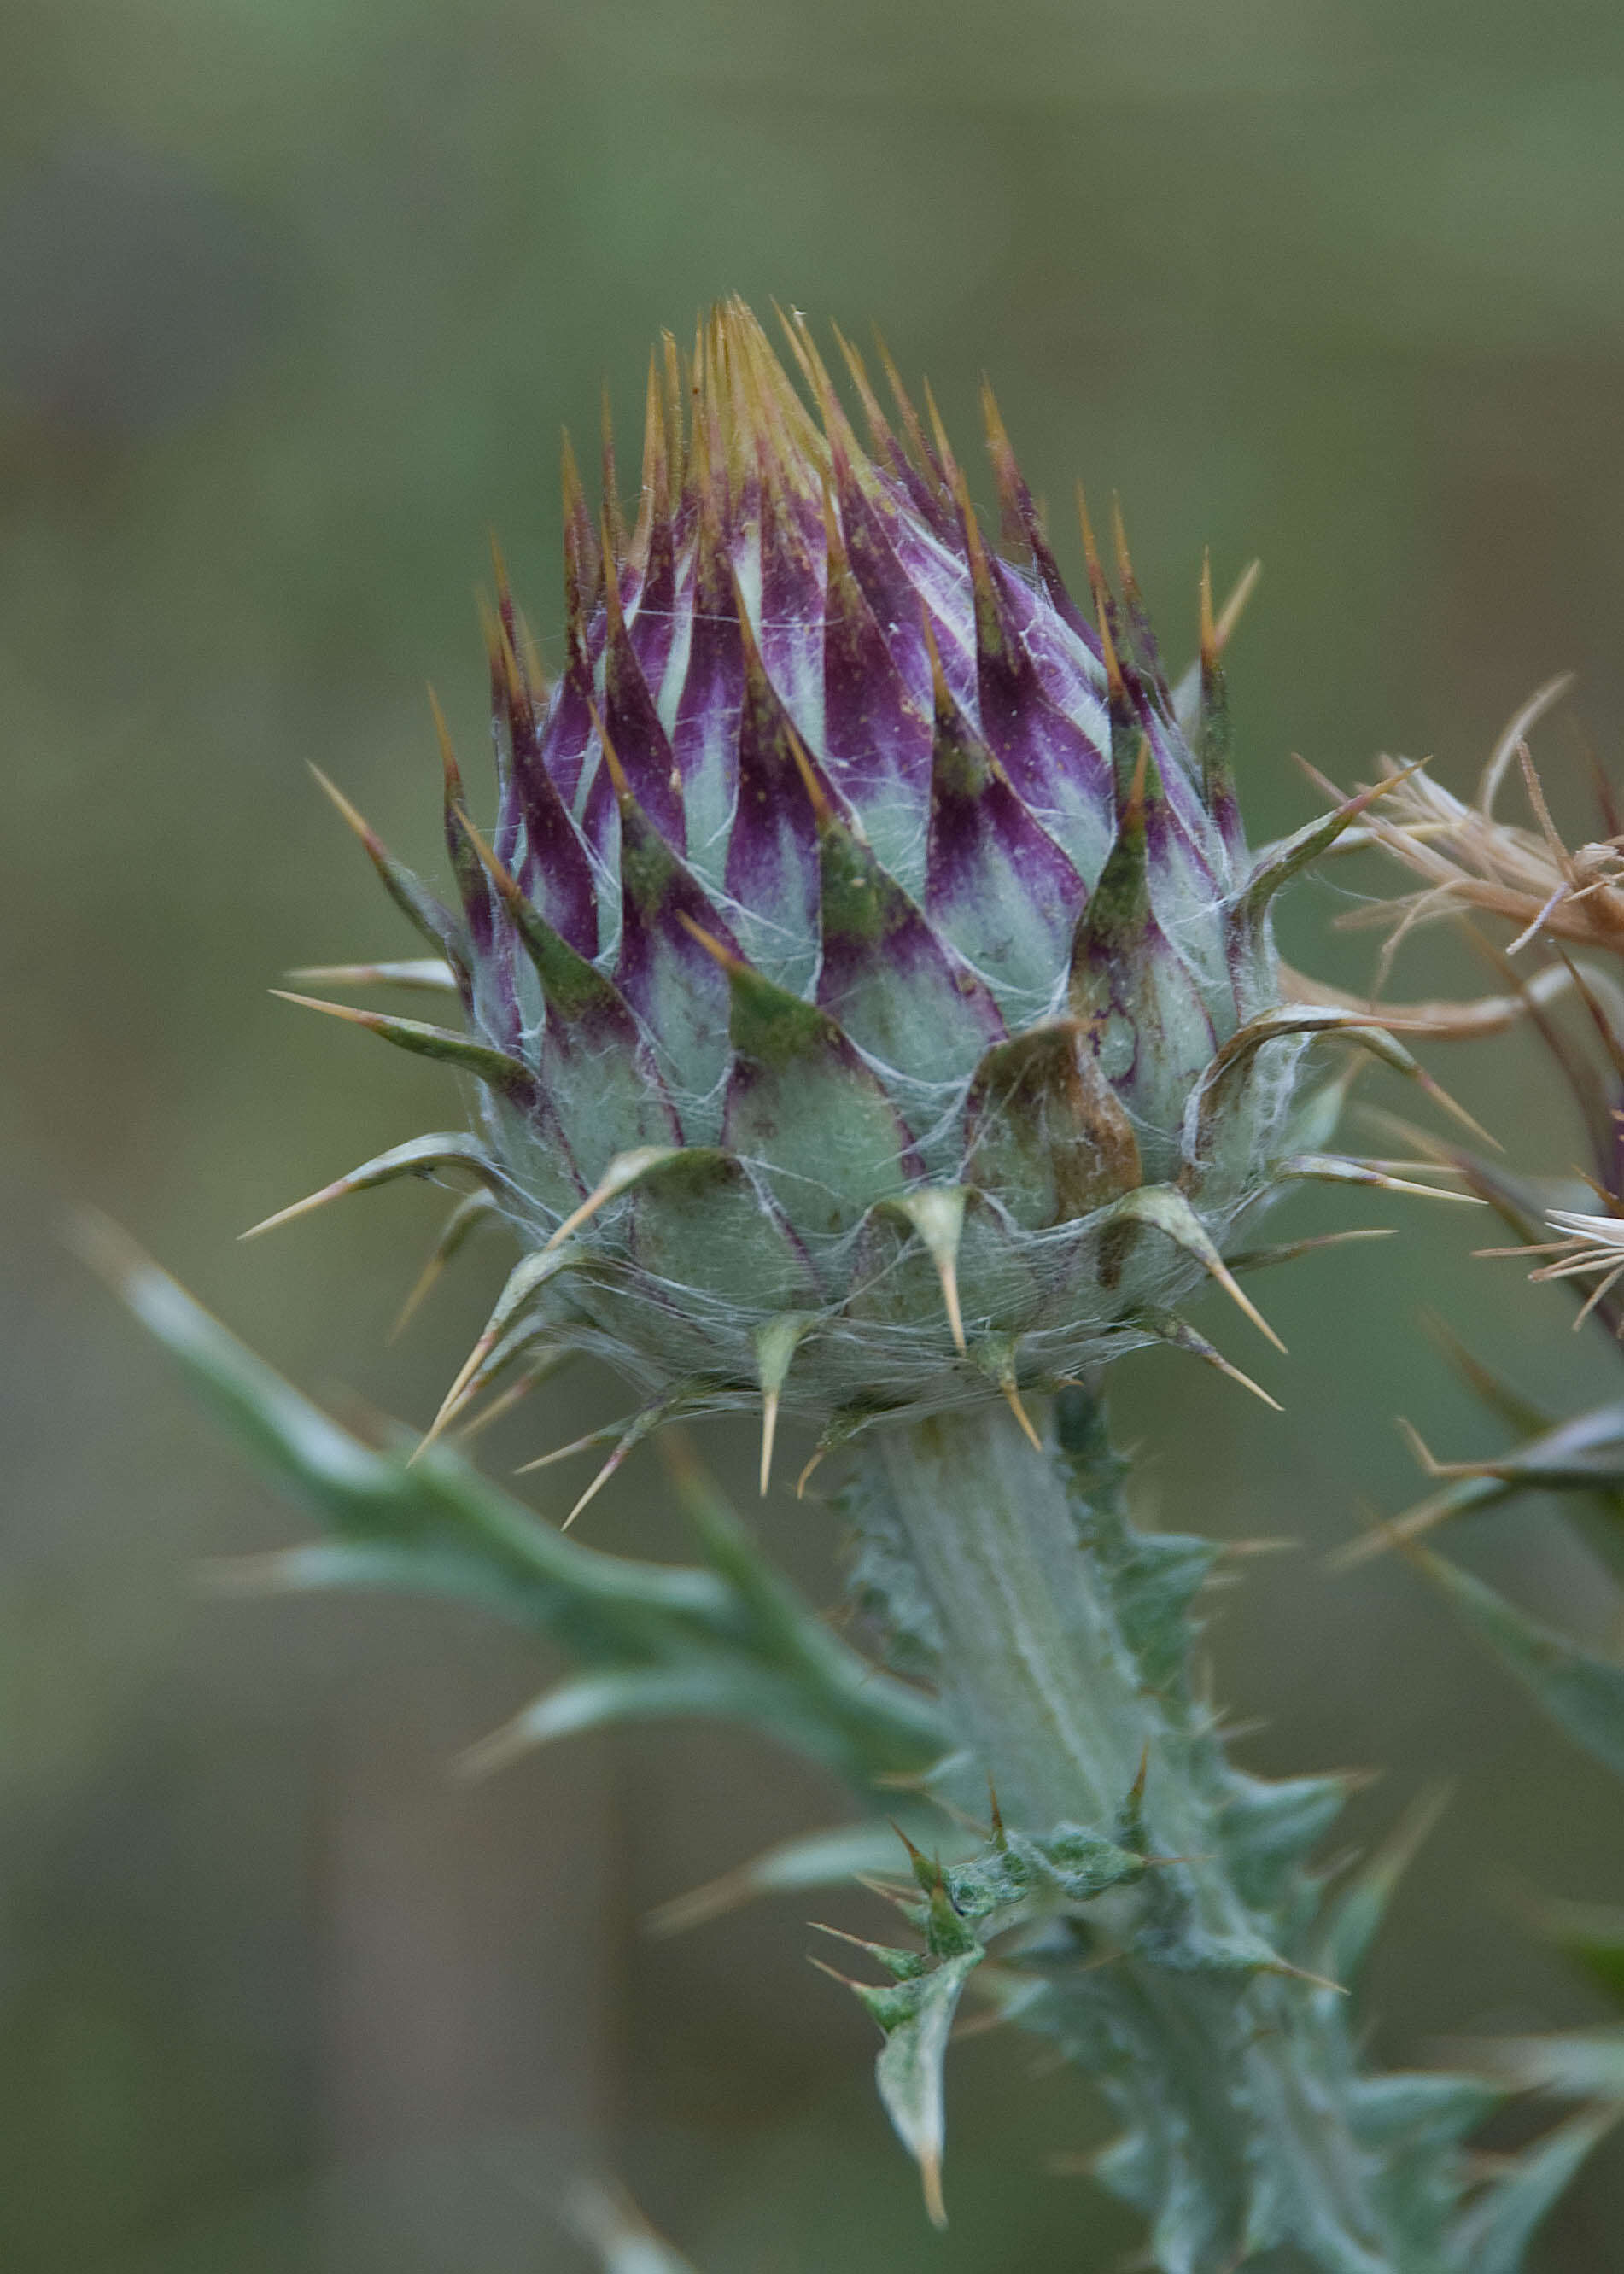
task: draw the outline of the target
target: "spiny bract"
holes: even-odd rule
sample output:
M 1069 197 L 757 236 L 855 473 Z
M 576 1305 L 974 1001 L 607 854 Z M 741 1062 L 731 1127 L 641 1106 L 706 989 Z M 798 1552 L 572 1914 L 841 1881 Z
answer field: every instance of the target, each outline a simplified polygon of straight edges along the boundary
M 1200 662 L 1177 696 L 1165 675 L 1118 530 L 1120 595 L 1107 588 L 1084 517 L 1095 625 L 1071 601 L 989 393 L 988 433 L 1012 562 L 989 546 L 929 396 L 929 431 L 891 373 L 904 446 L 842 340 L 871 441 L 861 446 L 804 323 L 785 325 L 817 424 L 748 310 L 736 301 L 711 314 L 688 363 L 670 341 L 650 368 L 640 514 L 627 534 L 609 444 L 597 527 L 566 449 L 566 662 L 550 692 L 504 585 L 490 632 L 500 794 L 489 843 L 471 825 L 448 744 L 445 821 L 461 909 L 446 909 L 350 814 L 386 883 L 444 965 L 381 968 L 455 987 L 468 1033 L 351 1011 L 342 1014 L 476 1077 L 483 1135 L 424 1137 L 318 1195 L 459 1166 L 484 1188 L 453 1222 L 454 1240 L 481 1208 L 506 1217 L 526 1252 L 444 1408 L 445 1419 L 515 1360 L 532 1376 L 568 1351 L 596 1352 L 635 1382 L 646 1403 L 620 1449 L 668 1413 L 764 1403 L 763 1477 L 780 1402 L 838 1439 L 871 1421 L 1047 1387 L 1157 1337 L 1217 1359 L 1172 1308 L 1209 1274 L 1245 1305 L 1222 1258 L 1259 1204 L 1294 1175 L 1371 1175 L 1315 1153 L 1330 1119 L 1300 1080 L 1313 1040 L 1349 1029 L 1407 1066 L 1402 1052 L 1348 1012 L 1283 1004 L 1268 915 L 1273 893 L 1352 817 L 1357 800 L 1255 862 L 1248 854 L 1231 781 L 1218 637 L 1204 576 Z

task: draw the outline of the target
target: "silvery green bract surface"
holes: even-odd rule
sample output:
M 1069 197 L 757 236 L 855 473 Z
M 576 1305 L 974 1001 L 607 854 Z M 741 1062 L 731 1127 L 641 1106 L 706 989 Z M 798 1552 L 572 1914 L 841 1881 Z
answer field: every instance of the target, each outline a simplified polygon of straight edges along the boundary
M 460 905 L 446 909 L 355 820 L 396 900 L 434 945 L 465 1011 L 467 1035 L 365 1013 L 346 1014 L 478 1078 L 480 1139 L 430 1137 L 395 1149 L 331 1190 L 453 1165 L 472 1171 L 525 1254 L 447 1406 L 447 1418 L 511 1361 L 595 1352 L 638 1384 L 642 1420 L 757 1402 L 801 1412 L 836 1441 L 871 1421 L 1055 1384 L 1154 1338 L 1217 1358 L 1174 1308 L 1210 1274 L 1245 1305 L 1222 1260 L 1263 1202 L 1292 1176 L 1365 1174 L 1317 1153 L 1332 1114 L 1304 1095 L 1304 1062 L 1319 1036 L 1350 1031 L 1410 1071 L 1400 1048 L 1347 1011 L 1283 1002 L 1268 913 L 1273 893 L 1352 817 L 1347 806 L 1259 861 L 1248 854 L 1229 772 L 1220 646 L 1204 584 L 1201 662 L 1177 697 L 1163 670 L 1118 530 L 1121 596 L 1109 591 L 1087 537 L 1095 625 L 1068 594 L 989 395 L 987 427 L 1012 561 L 985 539 L 933 405 L 928 431 L 895 381 L 901 439 L 879 409 L 861 359 L 841 343 L 871 438 L 861 445 L 805 326 L 785 326 L 816 422 L 749 312 L 735 302 L 712 314 L 693 354 L 651 367 L 639 514 L 627 533 L 610 451 L 597 524 L 566 456 L 567 625 L 563 670 L 548 691 L 506 588 L 490 630 L 500 787 L 490 841 L 469 821 L 461 776 L 447 747 L 447 830 Z

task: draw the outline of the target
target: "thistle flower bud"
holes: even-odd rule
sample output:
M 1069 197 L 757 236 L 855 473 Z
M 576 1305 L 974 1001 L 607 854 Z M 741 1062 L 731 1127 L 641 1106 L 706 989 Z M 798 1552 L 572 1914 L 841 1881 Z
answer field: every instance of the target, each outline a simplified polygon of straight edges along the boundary
M 1354 1012 L 1283 1003 L 1269 919 L 1272 896 L 1362 808 L 1356 800 L 1257 862 L 1248 855 L 1230 773 L 1220 638 L 1203 577 L 1199 663 L 1178 696 L 1166 676 L 1117 521 L 1117 590 L 1108 584 L 1084 514 L 1094 625 L 1069 596 L 989 392 L 983 403 L 1010 559 L 988 544 L 933 404 L 927 426 L 893 375 L 897 425 L 882 412 L 860 357 L 839 343 L 869 433 L 861 443 L 805 325 L 785 325 L 802 395 L 739 302 L 711 314 L 687 365 L 670 342 L 650 375 L 640 512 L 627 533 L 606 441 L 603 509 L 595 520 L 566 450 L 564 667 L 548 689 L 504 582 L 489 629 L 500 787 L 489 841 L 469 819 L 459 768 L 446 744 L 446 829 L 460 906 L 446 909 L 353 818 L 396 902 L 435 947 L 464 1006 L 466 1034 L 350 1011 L 389 1041 L 460 1065 L 477 1084 L 481 1139 L 426 1139 L 382 1156 L 333 1191 L 445 1163 L 472 1171 L 525 1251 L 441 1419 L 516 1360 L 596 1352 L 639 1387 L 642 1431 L 669 1412 L 763 1405 L 767 1444 L 780 1404 L 838 1438 L 873 1422 L 1054 1385 L 1158 1338 L 1224 1364 L 1175 1308 L 1209 1276 L 1257 1319 L 1224 1262 L 1258 1209 L 1292 1176 L 1350 1172 L 1314 1150 L 1329 1133 L 1303 1073 L 1316 1040 L 1347 1032 L 1413 1072 L 1402 1051 Z

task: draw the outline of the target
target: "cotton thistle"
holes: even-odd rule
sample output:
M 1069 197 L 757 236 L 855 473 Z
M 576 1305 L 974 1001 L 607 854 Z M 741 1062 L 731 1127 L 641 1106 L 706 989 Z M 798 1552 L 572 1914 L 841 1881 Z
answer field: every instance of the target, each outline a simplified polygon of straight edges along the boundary
M 1232 778 L 1218 624 L 1202 577 L 1199 664 L 1176 691 L 1163 669 L 1117 520 L 1113 591 L 1083 516 L 1093 625 L 1069 596 L 989 393 L 985 420 L 1011 561 L 986 539 L 933 403 L 923 422 L 893 376 L 895 427 L 841 342 L 870 440 L 861 445 L 808 331 L 786 325 L 802 395 L 737 302 L 650 371 L 639 516 L 625 530 L 611 448 L 596 520 L 567 453 L 565 659 L 550 690 L 504 583 L 489 630 L 500 786 L 493 828 L 477 828 L 447 742 L 444 821 L 459 906 L 445 907 L 338 798 L 395 901 L 435 951 L 432 966 L 343 968 L 455 990 L 465 1031 L 318 1004 L 473 1078 L 479 1130 L 403 1143 L 274 1220 L 395 1176 L 465 1172 L 478 1187 L 447 1225 L 441 1254 L 485 1216 L 505 1221 L 523 1251 L 430 1437 L 509 1372 L 519 1388 L 582 1352 L 608 1360 L 639 1401 L 574 1515 L 634 1445 L 676 1414 L 759 1410 L 764 1490 L 780 1411 L 852 1450 L 843 1502 L 860 1537 L 853 1582 L 903 1669 L 935 1683 L 944 1751 L 921 1772 L 916 1728 L 867 1801 L 909 1779 L 959 1827 L 993 1798 L 984 1851 L 945 1867 L 914 1849 L 900 1901 L 924 1951 L 870 1949 L 892 1984 L 859 1991 L 884 2034 L 880 2090 L 941 2216 L 942 2059 L 958 1998 L 997 1937 L 996 2002 L 1099 2074 L 1128 2120 L 1100 2176 L 1149 2215 L 1154 2262 L 1172 2274 L 1214 2274 L 1286 2244 L 1332 2274 L 1436 2274 L 1476 2263 L 1451 2239 L 1458 2138 L 1486 2105 L 1479 2087 L 1363 2078 L 1350 2046 L 1338 1983 L 1362 1954 L 1396 1867 L 1384 1863 L 1328 1915 L 1299 1866 L 1342 1804 L 1345 1778 L 1266 1783 L 1230 1766 L 1192 1674 L 1192 1607 L 1219 1555 L 1207 1541 L 1141 1535 L 1128 1519 L 1095 1395 L 1107 1360 L 1158 1342 L 1233 1369 L 1177 1307 L 1210 1280 L 1268 1333 L 1234 1276 L 1263 1209 L 1294 1180 L 1397 1184 L 1382 1165 L 1327 1152 L 1346 1071 L 1314 1074 L 1320 1044 L 1350 1039 L 1425 1083 L 1377 1011 L 1287 995 L 1270 931 L 1275 893 L 1384 794 L 1380 784 L 1256 858 L 1247 849 Z M 692 1673 L 640 1672 L 531 1721 L 538 1736 L 619 1711 L 695 1710 Z M 826 1675 L 827 1638 L 796 1660 Z
M 1316 1043 L 1347 1035 L 1413 1073 L 1404 1050 L 1358 1010 L 1283 1001 L 1269 924 L 1274 894 L 1370 802 L 1354 799 L 1259 861 L 1247 854 L 1230 769 L 1219 636 L 1204 580 L 1200 663 L 1180 697 L 1169 688 L 1117 522 L 1120 597 L 1109 591 L 1086 528 L 1095 628 L 1069 597 L 989 393 L 987 428 L 1013 565 L 986 542 L 933 406 L 930 439 L 898 388 L 906 452 L 847 348 L 872 444 L 860 446 L 805 328 L 786 328 L 821 429 L 738 304 L 712 318 L 686 372 L 671 347 L 650 380 L 640 516 L 626 534 L 610 453 L 598 523 L 566 458 L 567 651 L 550 692 L 505 587 L 490 635 L 500 785 L 490 840 L 469 820 L 458 765 L 446 747 L 446 825 L 461 907 L 445 909 L 342 804 L 397 902 L 440 953 L 468 1032 L 346 1010 L 385 1039 L 462 1066 L 478 1084 L 480 1136 L 429 1137 L 380 1156 L 317 1198 L 408 1173 L 466 1171 L 525 1252 L 440 1414 L 443 1427 L 508 1367 L 590 1351 L 630 1378 L 643 1400 L 628 1442 L 668 1414 L 752 1405 L 763 1413 L 763 1484 L 780 1409 L 838 1441 L 877 1423 L 1050 1389 L 1123 1352 L 1158 1340 L 1226 1365 L 1177 1307 L 1211 1278 L 1264 1330 L 1227 1265 L 1262 1207 L 1294 1178 L 1380 1179 L 1380 1171 L 1322 1156 L 1329 1101 L 1305 1085 Z

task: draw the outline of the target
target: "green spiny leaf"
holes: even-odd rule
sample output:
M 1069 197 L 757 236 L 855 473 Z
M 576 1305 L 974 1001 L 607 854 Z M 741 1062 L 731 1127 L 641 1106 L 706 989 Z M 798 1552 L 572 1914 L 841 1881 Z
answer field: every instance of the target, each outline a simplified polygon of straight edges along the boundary
M 1331 1826 L 1347 1802 L 1348 1780 L 1335 1775 L 1270 1781 L 1237 1774 L 1232 1796 L 1225 1803 L 1220 1822 L 1237 1885 L 1247 1900 L 1261 1907 L 1279 1901 L 1287 1876 Z
M 1624 2029 L 1612 2028 L 1494 2039 L 1483 2048 L 1487 2066 L 1522 2090 L 1537 2090 L 1568 2098 L 1624 2103 Z
M 1462 2139 L 1486 2120 L 1505 2097 L 1504 2089 L 1478 2078 L 1439 2072 L 1397 2072 L 1361 2079 L 1355 2089 L 1353 2104 L 1355 2126 L 1361 2140 L 1372 2147 L 1401 2145 L 1422 2137 L 1442 2146 Z
M 966 1980 L 984 1954 L 978 1944 L 944 1962 L 932 1972 L 887 1994 L 886 2041 L 876 2060 L 876 2078 L 881 2098 L 902 2142 L 919 2165 L 928 2211 L 936 2227 L 947 2224 L 940 2180 L 945 2128 L 944 2070 L 949 2033 Z M 874 1992 L 866 2001 L 875 2010 Z
M 647 1922 L 654 1933 L 673 1933 L 695 1926 L 759 1896 L 800 1893 L 841 1886 L 861 1878 L 878 1878 L 891 1871 L 896 1861 L 896 1833 L 888 1822 L 873 1820 L 838 1826 L 780 1843 L 732 1871 L 661 1906 Z M 921 1817 L 914 1826 L 922 1837 L 927 1828 Z
M 757 1558 L 741 1526 L 727 1534 L 726 1511 L 711 1507 L 705 1536 L 712 1570 L 664 1566 L 604 1554 L 567 1539 L 439 1444 L 409 1460 L 404 1439 L 380 1449 L 363 1445 L 252 1356 L 169 1278 L 109 1228 L 86 1226 L 82 1244 L 260 1464 L 337 1535 L 328 1541 L 248 1562 L 235 1581 L 246 1588 L 387 1587 L 463 1596 L 561 1643 L 598 1686 L 565 1690 L 543 1705 L 540 1736 L 648 1710 L 737 1713 L 775 1732 L 866 1788 L 878 1777 L 920 1773 L 946 1751 L 934 1705 L 853 1653 Z
M 1418 1796 L 1373 1855 L 1352 1876 L 1326 1917 L 1312 1962 L 1317 1969 L 1345 1985 L 1353 1981 L 1379 1931 L 1396 1886 L 1439 1819 L 1448 1797 L 1447 1788 L 1435 1788 Z
M 1624 1665 L 1599 1655 L 1528 1616 L 1473 1575 L 1429 1552 L 1417 1550 L 1415 1559 L 1500 1660 L 1571 1738 L 1615 1775 L 1624 1778 Z
M 1523 2154 L 1508 2174 L 1495 2182 L 1457 2223 L 1453 2236 L 1455 2261 L 1462 2274 L 1519 2274 L 1525 2248 L 1547 2213 L 1566 2189 L 1595 2145 L 1617 2120 L 1619 2109 L 1579 2115 L 1560 2127 Z
M 700 1716 L 766 1721 L 771 1719 L 771 1697 L 744 1670 L 717 1662 L 701 1661 L 692 1665 L 640 1667 L 577 1675 L 551 1690 L 470 1750 L 462 1764 L 470 1774 L 483 1774 L 502 1768 L 529 1751 L 568 1736 L 628 1721 Z

